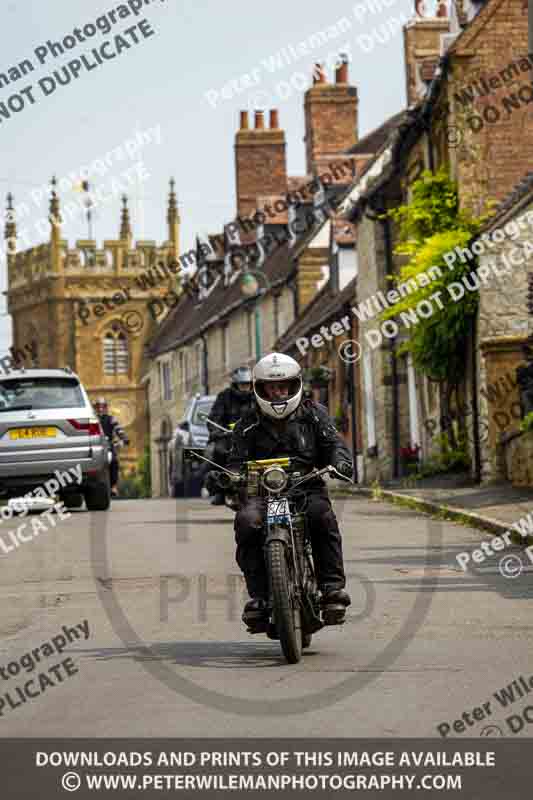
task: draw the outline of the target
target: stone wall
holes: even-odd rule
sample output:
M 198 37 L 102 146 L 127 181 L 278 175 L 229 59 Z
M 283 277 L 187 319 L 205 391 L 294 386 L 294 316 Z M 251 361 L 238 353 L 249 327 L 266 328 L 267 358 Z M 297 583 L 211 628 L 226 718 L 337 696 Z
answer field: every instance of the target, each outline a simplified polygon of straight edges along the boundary
M 529 334 L 533 332 L 532 320 L 527 308 L 528 274 L 533 273 L 533 259 L 523 245 L 533 239 L 533 227 L 526 223 L 533 208 L 533 204 L 529 203 L 501 218 L 495 223 L 504 241 L 493 245 L 489 251 L 479 256 L 480 268 L 494 265 L 502 275 L 497 275 L 492 272 L 480 291 L 477 331 L 480 353 L 478 361 L 478 379 L 481 451 L 481 475 L 483 482 L 504 478 L 499 441 L 502 435 L 518 430 L 520 419 L 519 394 L 516 379 L 516 368 L 525 362 L 522 348 Z M 522 224 L 518 226 L 517 217 L 522 217 Z
M 504 458 L 505 476 L 514 486 L 533 486 L 533 432 L 529 432 L 513 438 L 506 444 Z

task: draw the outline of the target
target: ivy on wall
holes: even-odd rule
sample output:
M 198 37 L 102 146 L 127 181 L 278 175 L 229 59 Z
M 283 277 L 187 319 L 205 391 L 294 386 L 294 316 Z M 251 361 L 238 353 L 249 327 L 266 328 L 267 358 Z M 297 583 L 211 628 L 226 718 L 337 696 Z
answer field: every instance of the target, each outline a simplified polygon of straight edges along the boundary
M 477 291 L 466 291 L 461 300 L 455 301 L 447 288 L 450 283 L 459 281 L 476 267 L 475 259 L 463 262 L 457 257 L 451 267 L 444 261 L 444 256 L 458 247 L 466 248 L 490 216 L 475 217 L 467 210 L 460 208 L 457 187 L 443 168 L 434 174 L 427 170 L 412 184 L 412 201 L 387 212 L 398 226 L 398 243 L 393 252 L 408 259 L 397 275 L 389 276 L 396 285 L 414 279 L 418 288 L 387 309 L 380 317 L 384 320 L 397 318 L 401 312 L 415 312 L 421 300 L 429 301 L 433 310 L 431 316 L 416 316 L 416 324 L 401 327 L 407 338 L 398 349 L 399 353 L 411 352 L 415 368 L 430 379 L 443 384 L 443 418 L 448 418 L 451 394 L 464 376 L 466 347 L 472 318 L 476 311 L 479 297 Z M 449 429 L 450 444 L 455 445 L 455 434 Z M 424 280 L 424 274 L 433 276 L 431 280 Z M 430 298 L 439 292 L 438 300 Z M 428 273 L 431 267 L 438 267 L 439 273 L 436 269 Z
M 449 283 L 459 281 L 475 267 L 473 260 L 463 263 L 457 258 L 451 270 L 444 260 L 444 255 L 458 247 L 466 248 L 488 217 L 475 218 L 468 211 L 459 209 L 457 188 L 442 168 L 436 175 L 426 169 L 412 185 L 412 201 L 389 211 L 389 215 L 399 226 L 399 242 L 394 251 L 398 255 L 407 256 L 408 260 L 398 275 L 390 276 L 397 285 L 414 278 L 419 288 L 404 297 L 384 312 L 381 319 L 390 319 L 398 316 L 401 311 L 414 311 L 421 300 L 432 302 L 434 313 L 428 318 L 419 317 L 416 325 L 405 329 L 407 336 L 399 351 L 411 353 L 415 367 L 433 380 L 456 382 L 464 372 L 464 349 L 471 316 L 475 313 L 478 301 L 478 292 L 465 292 L 463 299 L 455 303 L 446 289 Z M 416 278 L 434 266 L 439 268 L 441 276 L 422 286 L 423 281 Z M 440 291 L 441 308 L 430 296 Z

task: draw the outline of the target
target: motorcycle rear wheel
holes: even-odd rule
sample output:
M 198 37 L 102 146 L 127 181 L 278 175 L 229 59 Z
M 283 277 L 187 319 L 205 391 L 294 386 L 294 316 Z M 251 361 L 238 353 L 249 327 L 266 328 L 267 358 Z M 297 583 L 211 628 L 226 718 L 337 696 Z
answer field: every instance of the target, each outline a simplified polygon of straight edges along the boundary
M 299 607 L 295 603 L 290 584 L 285 545 L 280 541 L 274 540 L 269 543 L 267 551 L 268 567 L 271 583 L 273 611 L 283 653 L 287 661 L 292 664 L 297 663 L 301 660 L 303 646 L 302 621 Z

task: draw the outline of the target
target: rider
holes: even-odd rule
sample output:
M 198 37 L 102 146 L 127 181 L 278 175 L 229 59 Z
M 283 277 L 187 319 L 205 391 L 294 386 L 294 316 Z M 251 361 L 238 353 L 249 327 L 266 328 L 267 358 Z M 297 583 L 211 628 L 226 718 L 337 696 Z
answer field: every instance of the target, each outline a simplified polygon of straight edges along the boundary
M 350 477 L 354 474 L 351 454 L 339 435 L 325 408 L 309 399 L 303 399 L 302 369 L 292 357 L 278 353 L 272 353 L 259 360 L 253 371 L 253 388 L 257 406 L 243 417 L 234 429 L 233 444 L 229 458 L 229 468 L 238 470 L 242 463 L 251 460 L 287 456 L 298 459 L 308 471 L 315 467 L 334 466 L 343 476 Z M 343 621 L 346 607 L 352 602 L 346 591 L 341 536 L 324 481 L 318 478 L 309 480 L 305 490 L 307 498 L 305 510 L 312 546 L 318 585 L 322 595 L 322 607 L 336 609 L 338 622 Z M 267 614 L 268 585 L 261 536 L 264 501 L 255 498 L 246 499 L 235 517 L 236 560 L 245 577 L 250 600 L 245 604 L 243 620 L 247 624 L 255 622 Z
M 101 426 L 109 442 L 112 456 L 110 467 L 111 494 L 116 497 L 118 494 L 117 485 L 119 474 L 119 465 L 114 438 L 116 436 L 127 445 L 129 444 L 129 439 L 116 418 L 108 413 L 108 405 L 107 400 L 103 397 L 99 397 L 95 403 L 95 410 L 99 418 Z
M 252 374 L 250 368 L 246 366 L 240 366 L 232 372 L 230 386 L 219 393 L 209 415 L 211 420 L 221 426 L 227 428 L 234 423 L 247 411 L 251 408 L 254 402 L 252 390 Z M 226 466 L 227 458 L 231 444 L 231 436 L 214 426 L 209 425 L 210 431 L 209 443 L 213 443 L 214 451 L 212 460 L 221 466 Z M 216 505 L 224 505 L 224 493 L 217 491 L 211 504 Z

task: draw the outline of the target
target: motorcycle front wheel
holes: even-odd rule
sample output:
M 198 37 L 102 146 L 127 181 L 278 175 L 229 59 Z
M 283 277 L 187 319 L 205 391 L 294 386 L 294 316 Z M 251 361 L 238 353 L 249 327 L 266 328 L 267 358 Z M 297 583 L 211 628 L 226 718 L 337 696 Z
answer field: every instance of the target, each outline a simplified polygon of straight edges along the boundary
M 281 541 L 274 540 L 269 543 L 267 551 L 268 569 L 270 577 L 273 611 L 274 618 L 284 655 L 288 662 L 292 664 L 297 663 L 301 660 L 303 644 L 301 612 L 293 593 L 293 587 L 290 580 L 285 547 Z

